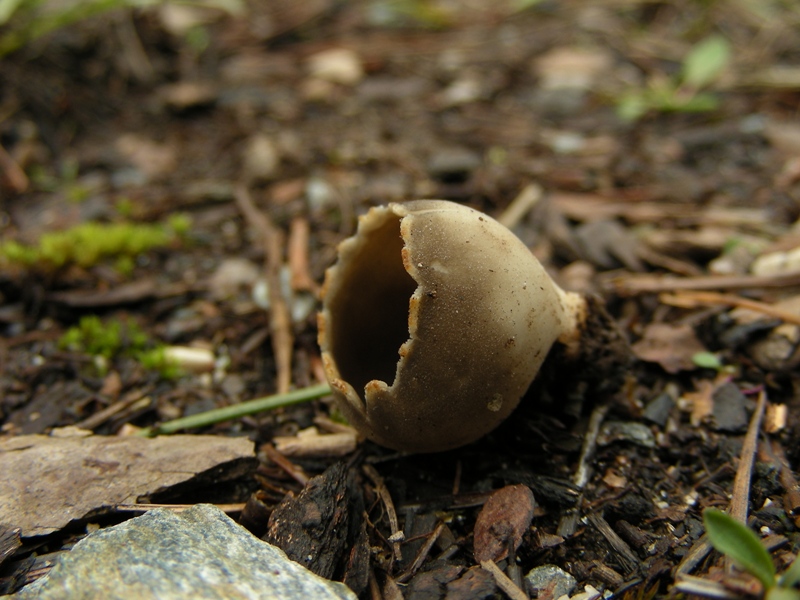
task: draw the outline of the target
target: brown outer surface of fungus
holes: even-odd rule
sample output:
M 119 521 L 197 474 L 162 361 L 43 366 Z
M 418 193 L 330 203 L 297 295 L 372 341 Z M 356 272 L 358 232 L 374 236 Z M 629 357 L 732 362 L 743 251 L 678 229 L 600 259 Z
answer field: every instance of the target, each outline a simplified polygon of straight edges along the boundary
M 360 218 L 357 234 L 341 243 L 338 262 L 326 272 L 323 309 L 319 316 L 319 338 L 325 370 L 339 406 L 348 420 L 371 440 L 390 448 L 418 452 L 444 451 L 473 441 L 491 431 L 514 410 L 554 342 L 575 329 L 575 318 L 571 311 L 574 298 L 559 289 L 521 241 L 503 226 L 482 213 L 448 201 L 422 200 L 374 208 Z

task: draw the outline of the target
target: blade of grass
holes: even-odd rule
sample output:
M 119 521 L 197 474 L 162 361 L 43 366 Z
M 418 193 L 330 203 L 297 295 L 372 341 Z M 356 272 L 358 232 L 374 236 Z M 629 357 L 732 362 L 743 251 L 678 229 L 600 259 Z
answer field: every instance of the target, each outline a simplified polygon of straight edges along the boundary
M 159 425 L 141 430 L 136 435 L 143 437 L 153 437 L 158 435 L 174 433 L 181 430 L 208 426 L 222 422 L 239 418 L 278 408 L 305 402 L 323 397 L 330 393 L 330 387 L 326 384 L 320 384 L 282 394 L 277 394 L 244 402 L 234 405 L 204 412 L 166 422 Z

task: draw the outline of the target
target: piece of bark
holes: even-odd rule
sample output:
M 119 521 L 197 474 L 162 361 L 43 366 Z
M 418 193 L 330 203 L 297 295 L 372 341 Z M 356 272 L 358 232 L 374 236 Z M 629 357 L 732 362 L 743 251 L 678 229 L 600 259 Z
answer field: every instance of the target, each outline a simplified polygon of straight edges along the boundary
M 367 588 L 370 576 L 370 561 L 371 553 L 365 519 L 358 519 L 360 522 L 360 526 L 350 549 L 344 569 L 342 580 L 350 589 L 360 597 Z
M 150 439 L 135 437 L 110 437 L 98 436 L 57 438 L 40 435 L 27 435 L 0 440 L 0 521 L 20 528 L 22 537 L 45 535 L 61 529 L 71 522 L 114 511 L 115 505 L 150 501 L 153 497 L 180 489 L 186 491 L 240 478 L 254 470 L 257 463 L 252 442 L 246 439 L 214 436 L 180 435 Z
M 355 518 L 363 512 L 353 508 L 359 503 L 354 487 L 349 484 L 350 473 L 345 464 L 340 462 L 330 467 L 322 474 L 310 479 L 298 496 L 288 495 L 280 505 L 274 509 L 270 518 L 267 533 L 262 539 L 280 548 L 292 559 L 317 574 L 328 579 L 334 579 L 340 570 L 340 563 L 348 547 L 348 538 Z

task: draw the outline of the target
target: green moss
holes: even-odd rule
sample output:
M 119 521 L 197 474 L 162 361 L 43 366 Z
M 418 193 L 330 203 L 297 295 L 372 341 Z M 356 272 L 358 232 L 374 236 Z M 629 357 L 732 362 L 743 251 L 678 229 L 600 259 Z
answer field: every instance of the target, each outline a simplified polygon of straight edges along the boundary
M 152 249 L 166 246 L 186 234 L 191 224 L 189 217 L 185 215 L 171 215 L 167 224 L 111 223 L 88 222 L 64 231 L 43 234 L 36 246 L 26 246 L 15 241 L 11 241 L 0 244 L 0 264 L 6 262 L 27 267 L 57 268 L 69 264 L 76 264 L 83 267 L 91 267 L 104 258 L 127 258 L 128 262 L 121 265 L 132 268 L 133 258 Z
M 177 379 L 182 373 L 180 367 L 166 355 L 165 348 L 163 345 L 136 354 L 136 358 L 145 369 L 159 372 L 164 379 Z
M 58 345 L 63 349 L 103 358 L 104 365 L 122 356 L 129 356 L 138 361 L 145 369 L 159 372 L 163 378 L 176 379 L 181 373 L 180 368 L 166 357 L 164 345 L 154 342 L 134 321 L 113 319 L 103 322 L 96 314 L 80 318 L 79 324 L 68 329 L 59 340 Z

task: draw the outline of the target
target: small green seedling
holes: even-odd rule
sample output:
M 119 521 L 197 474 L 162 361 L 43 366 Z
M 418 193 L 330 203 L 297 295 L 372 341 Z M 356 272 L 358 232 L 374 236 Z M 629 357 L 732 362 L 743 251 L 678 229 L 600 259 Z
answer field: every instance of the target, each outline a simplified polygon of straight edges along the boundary
M 800 600 L 800 591 L 795 587 L 800 581 L 800 560 L 796 559 L 793 563 L 782 575 L 778 576 L 772 559 L 755 533 L 749 528 L 729 515 L 717 509 L 710 508 L 703 511 L 703 519 L 707 535 L 714 548 L 732 559 L 746 571 L 760 581 L 763 587 L 765 600 Z
M 680 74 L 672 78 L 662 77 L 653 79 L 646 88 L 632 90 L 621 97 L 617 104 L 617 113 L 624 121 L 635 121 L 650 111 L 663 112 L 706 112 L 718 108 L 718 98 L 704 90 L 717 79 L 730 61 L 731 51 L 729 42 L 719 35 L 713 35 L 695 45 L 685 57 Z
M 719 371 L 725 367 L 717 355 L 711 352 L 697 352 L 692 357 L 692 361 L 697 367 L 716 370 Z
M 720 374 L 734 375 L 737 371 L 737 366 L 723 363 L 717 354 L 711 352 L 705 351 L 693 354 L 691 358 L 694 365 L 699 368 L 706 369 L 710 369 L 715 371 Z

